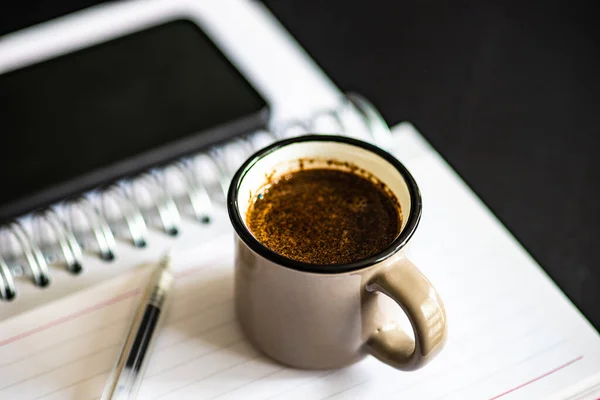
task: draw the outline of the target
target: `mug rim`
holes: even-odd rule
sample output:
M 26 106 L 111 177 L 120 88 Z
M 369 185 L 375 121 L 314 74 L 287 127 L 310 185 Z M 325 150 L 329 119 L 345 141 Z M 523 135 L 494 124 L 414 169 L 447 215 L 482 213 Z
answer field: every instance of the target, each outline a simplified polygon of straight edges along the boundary
M 247 159 L 235 173 L 230 184 L 227 196 L 227 207 L 230 220 L 238 236 L 247 246 L 261 256 L 279 265 L 299 271 L 326 274 L 342 273 L 360 270 L 382 262 L 395 254 L 404 247 L 413 235 L 421 218 L 422 210 L 421 194 L 415 180 L 406 167 L 391 154 L 376 146 L 363 141 L 348 137 L 332 135 L 310 134 L 278 141 L 256 152 Z M 411 209 L 406 224 L 396 239 L 383 250 L 364 259 L 344 264 L 311 264 L 291 259 L 273 251 L 258 241 L 246 226 L 241 216 L 237 199 L 241 183 L 247 174 L 259 160 L 272 153 L 291 144 L 303 142 L 319 142 L 317 141 L 343 143 L 352 145 L 374 153 L 389 162 L 403 177 L 407 185 L 411 203 Z

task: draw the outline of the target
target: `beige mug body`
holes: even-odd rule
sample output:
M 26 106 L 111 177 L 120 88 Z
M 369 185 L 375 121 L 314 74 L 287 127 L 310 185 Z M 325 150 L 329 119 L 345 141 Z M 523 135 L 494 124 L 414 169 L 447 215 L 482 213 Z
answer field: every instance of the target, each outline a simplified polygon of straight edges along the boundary
M 416 183 L 406 168 L 392 156 L 375 146 L 353 139 L 335 136 L 311 135 L 280 141 L 254 154 L 234 176 L 228 195 L 228 209 L 235 231 L 235 301 L 237 318 L 244 333 L 251 343 L 269 357 L 289 366 L 308 369 L 331 369 L 351 364 L 370 354 L 398 369 L 413 370 L 422 367 L 442 349 L 447 335 L 447 323 L 443 304 L 433 286 L 405 256 L 403 250 L 417 227 L 421 213 L 421 198 Z M 245 218 L 250 203 L 269 177 L 282 175 L 298 169 L 298 163 L 305 165 L 310 159 L 309 168 L 332 167 L 362 171 L 385 185 L 399 201 L 403 215 L 401 233 L 385 250 L 366 259 L 347 264 L 333 265 L 308 264 L 289 259 L 268 249 L 254 238 L 246 225 Z M 411 322 L 408 332 L 397 321 L 399 306 Z

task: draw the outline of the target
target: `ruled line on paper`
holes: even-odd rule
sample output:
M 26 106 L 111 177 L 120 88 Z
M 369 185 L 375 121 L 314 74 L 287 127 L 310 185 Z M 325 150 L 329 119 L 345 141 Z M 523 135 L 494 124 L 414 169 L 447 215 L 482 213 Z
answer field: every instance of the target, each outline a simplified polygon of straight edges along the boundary
M 243 339 L 237 339 L 227 343 L 223 347 L 218 347 L 200 354 L 196 357 L 190 360 L 185 361 L 171 366 L 167 369 L 156 373 L 151 376 L 148 376 L 147 379 L 151 379 L 161 375 L 172 370 L 189 364 L 211 355 L 221 352 L 225 350 L 229 350 L 231 348 L 246 342 L 246 340 L 242 338 Z
M 431 400 L 437 400 L 442 399 L 446 397 L 450 394 L 458 392 L 474 384 L 485 380 L 507 370 L 511 370 L 520 365 L 537 358 L 542 355 L 566 343 L 566 339 L 561 339 L 555 343 L 543 348 L 512 364 L 504 367 L 498 368 L 490 372 L 485 375 L 477 377 L 475 380 L 468 382 L 462 386 L 448 392 L 446 392 L 442 395 L 435 398 Z
M 194 380 L 176 388 L 168 393 L 159 396 L 155 399 L 160 399 L 165 397 L 170 396 L 179 391 L 206 380 L 210 379 L 210 378 L 231 370 L 239 366 L 250 363 L 260 357 L 259 353 L 256 355 L 251 357 L 239 363 L 233 364 L 209 374 L 197 380 Z M 232 345 L 227 347 L 233 347 Z
M 155 377 L 170 371 L 173 369 L 177 368 L 195 361 L 205 356 L 210 355 L 229 348 L 241 343 L 245 341 L 245 339 L 235 339 L 234 341 L 226 343 L 222 347 L 218 347 L 208 351 L 198 354 L 198 356 L 189 360 L 186 360 L 176 364 L 169 365 L 169 367 L 162 370 L 159 370 L 147 375 L 146 375 L 145 379 L 151 379 Z M 211 331 L 215 331 L 231 323 L 225 323 L 220 326 L 206 330 L 202 333 L 208 333 Z
M 357 383 L 345 388 L 327 396 L 319 400 L 323 400 L 330 399 L 332 398 L 339 395 L 349 391 L 360 385 L 366 381 L 362 381 L 362 382 Z
M 96 327 L 91 330 L 87 330 L 81 333 L 58 342 L 54 343 L 50 346 L 39 349 L 37 351 L 19 359 L 5 363 L 4 365 L 0 366 L 0 371 L 5 370 L 12 365 L 19 365 L 19 363 L 28 362 L 27 360 L 35 357 L 42 353 L 50 351 L 56 351 L 65 346 L 83 340 L 92 340 L 88 338 L 97 336 L 103 331 L 111 330 L 115 326 L 119 326 L 125 323 L 128 317 L 123 317 L 121 318 L 106 322 L 106 325 L 100 327 Z M 119 342 L 118 338 L 115 343 Z
M 20 384 L 40 377 L 47 374 L 69 366 L 76 363 L 95 356 L 112 348 L 116 348 L 120 343 L 113 343 L 97 350 L 93 352 L 89 353 L 84 356 L 71 361 L 67 363 L 61 364 L 43 371 L 43 372 L 21 380 L 0 388 L 0 391 L 4 391 Z
M 581 355 L 543 374 L 521 384 L 512 388 L 493 397 L 488 400 L 495 400 L 505 396 L 520 389 L 540 380 L 549 376 L 579 361 L 585 357 Z
M 179 271 L 175 271 L 173 274 L 176 280 L 177 279 L 181 279 L 179 278 L 190 276 L 198 273 L 217 268 L 217 266 L 213 266 L 211 267 L 193 267 L 187 268 L 184 270 Z
M 221 313 L 217 318 L 211 318 L 207 311 L 205 320 L 200 319 L 193 321 L 195 325 L 189 324 L 182 327 L 179 325 L 175 326 L 173 325 L 166 327 L 164 336 L 159 337 L 153 354 L 162 354 L 168 349 L 172 349 L 190 342 L 191 341 L 211 334 L 216 331 L 221 330 L 229 326 L 232 327 L 235 325 L 234 317 L 228 313 Z M 178 334 L 172 333 L 177 330 Z M 178 330 L 179 327 L 184 330 Z
M 192 336 L 186 337 L 185 339 L 175 342 L 169 343 L 169 344 L 154 350 L 153 354 L 159 354 L 173 347 L 181 344 L 193 339 L 195 339 L 203 335 L 223 328 L 229 325 L 233 325 L 235 320 L 228 320 L 224 322 L 217 325 L 208 327 L 197 332 Z
M 102 299 L 89 306 L 58 318 L 10 337 L 0 342 L 0 346 L 7 346 L 15 343 L 23 339 L 44 331 L 49 331 L 65 323 L 76 320 L 80 317 L 90 314 L 96 311 L 106 309 L 136 295 L 140 292 L 140 288 L 135 288 L 110 298 Z M 61 346 L 79 339 L 89 340 L 100 331 L 114 328 L 114 323 L 127 318 L 120 318 L 116 320 L 102 321 L 105 325 L 79 333 L 65 340 L 53 344 L 21 359 L 13 360 L 2 367 L 21 362 L 36 362 L 28 360 L 48 350 L 55 350 L 60 351 Z M 75 358 L 66 363 L 54 366 L 33 375 L 25 377 L 2 387 L 1 391 L 10 390 L 18 385 L 52 373 L 57 370 L 70 367 L 72 364 L 84 361 L 88 358 L 118 345 L 118 343 L 110 343 L 93 352 Z M 202 272 L 207 268 L 197 268 L 184 271 L 186 273 L 176 274 L 180 277 L 190 276 L 194 272 Z M 195 313 L 189 313 L 176 320 L 171 321 L 172 324 L 177 324 L 182 322 L 187 325 L 185 320 Z M 221 304 L 231 302 L 231 298 L 211 304 L 202 304 L 210 309 Z M 203 296 L 181 296 L 184 303 L 192 301 Z M 183 294 L 193 294 L 186 285 L 182 289 Z M 76 331 L 83 326 L 84 330 L 88 325 L 76 326 Z M 68 386 L 77 385 L 78 381 Z M 42 396 L 49 396 L 48 392 Z M 90 379 L 86 378 L 79 383 Z M 58 388 L 59 391 L 65 388 Z
M 84 331 L 74 336 L 69 337 L 65 339 L 54 343 L 50 346 L 37 349 L 36 352 L 30 354 L 22 358 L 13 360 L 9 362 L 0 365 L 0 369 L 9 366 L 16 364 L 20 362 L 26 361 L 36 356 L 41 352 L 57 348 L 62 346 L 67 345 L 74 341 L 84 338 L 90 334 L 97 334 L 98 332 L 113 329 L 114 325 L 122 323 L 126 321 L 128 317 L 122 317 L 107 322 L 109 323 L 101 328 L 93 327 L 89 330 Z
M 139 293 L 141 289 L 138 287 L 125 292 L 118 295 L 99 302 L 86 308 L 77 311 L 49 322 L 3 340 L 0 340 L 0 347 L 2 347 L 13 342 L 40 332 L 90 313 L 102 309 L 126 299 L 134 296 Z M 208 270 L 217 268 L 216 266 L 214 267 L 191 267 L 182 271 L 178 271 L 174 273 L 175 278 L 184 277 Z
M 471 303 L 468 308 L 459 311 L 454 314 L 454 317 L 462 317 L 472 315 L 476 315 L 483 310 L 488 310 L 490 306 L 496 305 L 497 302 L 497 298 L 504 297 L 510 297 L 515 294 L 522 290 L 522 285 L 515 285 L 505 290 L 502 290 L 491 293 L 488 292 L 489 296 L 488 296 L 483 300 L 479 302 L 475 303 L 474 308 Z M 451 302 L 453 298 L 446 295 L 445 298 Z
M 519 336 L 520 342 L 520 346 L 525 339 L 532 340 L 536 338 L 538 334 L 549 327 L 542 325 L 542 329 L 535 329 L 526 334 Z M 468 365 L 469 362 L 473 362 L 473 360 L 466 360 L 466 362 L 458 362 L 446 367 L 443 371 L 437 371 L 436 376 L 442 376 L 441 372 L 445 372 L 451 370 L 452 367 L 458 367 Z M 565 341 L 561 338 L 558 340 L 548 345 L 537 351 L 538 355 L 548 350 Z M 505 370 L 523 361 L 521 358 L 517 362 L 508 364 L 496 369 L 496 371 L 501 370 Z M 390 393 L 386 393 L 386 395 L 392 394 L 396 394 L 404 392 L 409 388 L 402 388 L 401 390 L 397 390 Z M 489 352 L 485 354 L 490 353 L 497 352 L 503 348 L 492 347 Z M 485 359 L 488 357 L 479 353 L 478 356 L 479 359 Z M 507 343 L 511 343 L 513 339 L 509 339 L 504 342 Z M 533 342 L 537 344 L 537 341 Z M 472 382 L 468 383 L 472 385 Z
M 282 398 L 283 395 L 291 391 L 295 391 L 309 385 L 313 384 L 317 381 L 326 379 L 330 376 L 341 372 L 337 370 L 335 370 L 320 376 L 315 377 L 306 382 L 300 384 L 277 393 L 267 399 Z M 345 387 L 339 391 L 328 395 L 329 396 L 322 398 L 325 399 L 335 397 L 344 392 L 348 391 L 366 384 L 373 383 L 375 379 L 365 379 L 365 380 L 355 383 L 350 387 Z M 422 377 L 408 382 L 408 385 L 394 390 L 390 393 L 397 393 L 402 392 L 419 385 L 424 381 L 430 378 L 426 377 Z M 545 327 L 542 323 L 536 324 L 530 329 L 520 335 L 520 337 L 525 337 L 537 334 Z M 438 374 L 451 370 L 452 366 L 458 366 L 463 365 L 466 363 L 456 362 L 442 370 L 438 371 Z M 496 349 L 498 342 L 494 342 L 492 345 L 487 347 L 488 353 L 493 353 Z M 509 343 L 515 338 L 508 337 L 501 343 Z M 390 395 L 389 391 L 386 395 Z
M 262 381 L 270 377 L 271 377 L 280 372 L 287 369 L 289 369 L 285 367 L 281 367 L 264 375 L 259 378 L 243 384 L 225 392 L 219 394 L 207 400 L 213 400 L 227 395 L 233 392 L 248 386 L 255 383 Z
M 406 386 L 399 388 L 395 388 L 382 394 L 383 396 L 387 396 L 404 392 L 421 384 L 432 377 L 428 375 L 409 381 Z M 497 345 L 511 343 L 515 338 L 511 336 L 506 336 L 502 342 L 496 341 L 484 348 L 480 348 L 477 352 L 478 356 L 483 358 L 482 351 L 486 354 L 493 353 L 498 350 Z M 438 368 L 435 372 L 436 375 L 440 375 L 457 367 L 463 366 L 470 360 L 462 360 L 460 361 L 456 361 L 444 366 L 444 368 Z M 516 336 L 523 338 L 536 335 L 546 327 L 543 323 L 537 323 L 532 328 Z M 355 384 L 352 388 L 348 388 L 348 391 L 373 382 L 373 379 L 368 379 Z M 273 397 L 278 397 L 282 394 L 295 388 L 291 388 Z M 327 378 L 324 376 L 313 379 L 312 381 Z M 334 371 L 326 376 L 331 375 L 338 371 Z
M 3 390 L 0 395 L 0 398 L 15 399 L 29 399 L 41 396 L 58 389 L 62 389 L 66 386 L 107 370 L 114 362 L 116 358 L 118 347 L 113 348 L 115 349 L 106 350 L 91 356 L 79 363 L 69 365 L 62 368 L 43 375 L 34 380 L 27 381 L 9 389 Z M 86 397 L 92 394 L 88 393 Z M 81 396 L 75 398 L 81 398 Z
M 82 316 L 102 309 L 139 294 L 139 288 L 135 288 L 116 296 L 100 302 L 83 309 L 59 318 L 16 335 L 0 341 L 0 347 L 2 347 L 27 337 L 54 327 Z
M 267 398 L 268 400 L 281 397 L 283 394 L 303 388 L 315 383 L 320 380 L 325 379 L 339 372 L 339 370 L 332 370 L 314 377 L 306 381 L 277 393 Z
M 591 399 L 592 394 L 594 400 L 600 400 L 600 397 L 595 397 L 600 395 L 600 383 L 596 383 L 591 386 L 584 389 L 578 390 L 576 394 L 573 394 L 562 400 L 584 400 Z M 600 376 L 600 374 L 594 378 L 597 380 Z
M 121 318 L 114 321 L 109 321 L 106 326 L 91 331 L 87 331 L 83 333 L 54 344 L 53 345 L 35 352 L 21 359 L 13 361 L 2 366 L 2 368 L 6 368 L 17 363 L 27 361 L 27 360 L 39 355 L 41 352 L 54 350 L 79 339 L 85 339 L 91 336 L 97 336 L 99 332 L 114 328 L 115 325 L 121 322 L 125 322 L 127 318 Z M 234 322 L 231 320 L 216 327 L 211 327 L 208 329 L 195 333 L 195 335 L 181 341 L 189 340 L 205 332 Z M 117 339 L 117 341 L 113 343 L 109 343 L 100 349 L 106 349 L 119 344 L 121 339 Z M 62 364 L 63 366 L 67 366 L 84 358 L 85 356 L 71 360 L 67 363 Z M 52 368 L 35 375 L 33 376 L 40 376 L 53 370 L 59 366 Z M 13 383 L 13 384 L 1 387 L 0 389 L 8 388 L 18 382 Z M 166 348 L 181 342 L 176 342 L 164 347 Z M 23 379 L 23 381 L 32 378 L 28 377 Z M 164 348 L 156 351 L 157 352 L 164 350 Z
M 503 317 L 506 315 L 510 315 L 511 321 L 519 321 L 519 319 L 525 319 L 532 320 L 531 316 L 522 307 L 517 311 L 508 310 L 492 317 L 482 318 L 477 318 L 476 329 L 469 329 L 454 336 L 453 341 L 454 348 L 461 348 L 470 341 L 472 337 L 489 332 L 491 329 L 498 328 L 498 326 L 506 325 L 506 321 Z
M 153 398 L 169 396 L 183 388 L 192 385 L 213 372 L 218 372 L 215 368 L 223 368 L 223 364 L 236 366 L 240 362 L 235 359 L 241 357 L 236 353 L 250 350 L 250 354 L 254 354 L 255 350 L 251 347 L 245 338 L 241 338 L 203 354 L 166 371 L 159 377 L 155 377 L 145 380 L 142 385 L 140 397 L 145 398 L 151 397 Z M 153 389 L 146 389 L 149 387 Z
M 185 314 L 180 316 L 176 319 L 170 319 L 172 320 L 167 319 L 167 326 L 171 326 L 179 324 L 184 321 L 190 319 L 197 318 L 202 314 L 200 313 L 208 312 L 214 307 L 218 307 L 224 305 L 233 301 L 233 297 L 229 297 L 227 298 L 218 300 L 213 303 L 203 304 L 208 306 L 200 310 L 195 309 Z
M 66 368 L 73 364 L 94 356 L 105 351 L 110 348 L 117 347 L 120 343 L 113 343 L 113 344 L 102 348 L 92 353 L 89 353 L 82 357 L 79 357 L 67 363 L 64 363 L 35 375 L 11 384 L 7 386 L 2 388 L 1 390 L 8 390 L 15 386 L 27 381 L 33 380 L 36 378 L 46 375 L 62 368 Z M 206 331 L 214 330 L 220 327 L 227 325 L 231 325 L 233 321 L 231 320 L 212 329 L 207 329 Z M 218 352 L 224 349 L 223 347 L 219 347 L 208 353 Z M 198 335 L 194 335 L 194 336 L 187 338 L 187 340 L 193 339 Z M 44 397 L 49 395 L 48 393 L 43 395 Z M 97 304 L 105 303 L 106 302 L 101 302 Z M 87 378 L 82 381 L 89 380 Z M 206 332 L 202 331 L 201 334 Z M 108 373 L 108 370 L 104 371 Z M 58 389 L 62 390 L 63 388 Z M 239 343 L 239 341 L 235 343 Z
M 14 375 L 12 374 L 13 370 L 7 370 L 4 379 L 6 384 L 0 390 L 7 389 L 20 383 L 32 379 L 49 374 L 61 368 L 65 368 L 85 360 L 109 349 L 118 347 L 121 343 L 121 336 L 116 336 L 102 345 L 96 344 L 91 348 L 97 351 L 87 352 L 90 348 L 86 346 L 86 350 L 80 351 L 75 350 L 71 352 L 67 349 L 65 353 L 64 349 L 62 354 L 69 355 L 65 358 L 75 357 L 59 364 L 54 362 L 54 356 L 49 360 L 45 355 L 39 360 L 21 365 L 15 370 L 20 372 L 22 379 L 15 381 Z M 96 337 L 89 339 L 98 342 L 98 335 L 93 335 Z M 1 377 L 3 372 L 0 372 Z
M 301 374 L 306 375 L 311 374 L 311 372 L 304 370 L 299 370 L 284 366 L 281 366 L 275 370 L 267 373 L 255 379 L 253 379 L 237 387 L 231 389 L 227 391 L 210 398 L 211 399 L 224 398 L 222 397 L 228 398 L 232 394 L 234 394 L 240 390 L 247 389 L 253 385 L 264 383 L 268 383 L 269 379 L 272 379 L 276 381 L 286 381 L 285 375 L 287 375 L 300 372 Z M 269 396 L 264 396 L 260 399 L 266 400 L 271 399 L 278 396 L 279 391 L 278 393 L 274 393 Z M 248 390 L 252 390 L 251 388 Z M 282 392 L 286 390 L 284 389 Z
M 222 271 L 218 264 L 211 267 L 191 268 L 189 269 L 193 271 L 182 271 L 185 273 L 178 274 L 174 274 L 175 282 L 175 286 L 173 291 L 177 294 L 179 288 L 184 288 L 189 285 L 190 280 L 185 280 L 180 278 L 188 277 L 195 274 L 217 272 Z M 199 296 L 193 296 L 197 293 L 189 292 L 191 293 L 185 292 L 186 293 L 181 293 L 175 297 L 179 301 L 186 299 L 190 297 L 201 297 L 206 296 L 206 293 L 203 293 Z M 212 286 L 208 289 L 215 289 Z
M 62 387 L 45 394 L 35 397 L 34 400 L 38 400 L 47 397 L 51 396 L 56 393 L 60 392 L 73 387 L 82 383 L 89 381 L 98 377 L 109 373 L 111 369 L 106 369 L 106 370 L 85 378 L 81 380 Z
M 55 390 L 37 397 L 39 399 L 51 396 L 53 394 L 72 387 L 80 384 L 94 379 L 101 375 L 106 374 L 110 372 L 110 368 L 108 368 L 103 371 L 94 375 L 73 383 L 69 385 Z M 199 359 L 203 357 L 223 350 L 223 347 L 220 347 L 214 350 L 207 353 L 203 353 L 200 357 L 196 357 L 195 359 Z M 146 375 L 145 379 L 151 378 L 157 375 L 160 375 L 160 373 L 165 372 L 173 368 L 173 366 L 164 371 L 150 375 Z M 218 327 L 222 327 L 226 325 L 231 324 L 231 322 L 222 324 Z M 218 328 L 216 327 L 213 329 L 208 330 L 215 330 Z M 243 340 L 236 342 L 238 343 L 243 341 Z M 63 364 L 64 367 L 68 364 Z M 235 342 L 232 346 L 236 344 Z M 153 353 L 153 355 L 157 353 Z
M 60 325 L 91 313 L 97 311 L 104 309 L 139 294 L 142 289 L 138 287 L 127 291 L 116 296 L 102 300 L 90 306 L 58 318 L 6 339 L 0 340 L 0 348 L 17 341 Z M 178 322 L 198 312 L 197 309 L 191 312 L 182 316 L 176 320 L 170 321 L 171 323 Z M 195 268 L 199 271 L 184 271 L 180 276 L 186 276 L 191 274 L 191 272 L 195 272 L 207 270 L 209 268 Z M 88 331 L 69 338 L 64 341 L 70 341 L 93 331 Z M 20 360 L 15 360 L 8 363 L 0 364 L 0 367 L 4 367 Z M 110 324 L 117 322 L 122 318 L 113 321 L 109 321 Z M 50 347 L 54 347 L 62 342 L 57 342 Z M 231 298 L 221 301 L 224 303 L 232 299 Z M 185 298 L 190 296 L 181 296 Z M 174 297 L 173 301 L 177 300 Z M 44 350 L 43 347 L 40 351 Z

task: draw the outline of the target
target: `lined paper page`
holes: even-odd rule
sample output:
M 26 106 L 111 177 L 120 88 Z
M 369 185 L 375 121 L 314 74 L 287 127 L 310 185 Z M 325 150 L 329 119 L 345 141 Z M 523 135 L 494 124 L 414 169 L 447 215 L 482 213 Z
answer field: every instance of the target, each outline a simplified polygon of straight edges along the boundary
M 420 185 L 424 201 L 423 219 L 408 251 L 409 256 L 434 283 L 446 305 L 449 324 L 449 341 L 440 356 L 425 368 L 415 372 L 399 372 L 370 357 L 344 369 L 328 371 L 305 371 L 286 368 L 264 357 L 247 342 L 236 325 L 233 309 L 231 234 L 216 239 L 210 243 L 178 255 L 174 259 L 177 278 L 168 320 L 157 341 L 140 393 L 141 399 L 357 399 L 375 396 L 394 398 L 445 399 L 527 399 L 546 398 L 582 381 L 600 371 L 600 339 L 595 331 L 478 200 L 435 154 L 424 154 L 420 157 L 404 160 Z M 140 289 L 148 270 L 142 266 L 138 270 L 38 309 L 0 323 L 0 399 L 94 399 L 99 397 L 116 357 Z

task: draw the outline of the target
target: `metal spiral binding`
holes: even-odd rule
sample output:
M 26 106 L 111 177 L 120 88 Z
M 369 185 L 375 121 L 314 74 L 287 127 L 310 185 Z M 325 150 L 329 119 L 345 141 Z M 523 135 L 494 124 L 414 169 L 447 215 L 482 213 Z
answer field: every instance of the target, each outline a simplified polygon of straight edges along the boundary
M 11 271 L 8 266 L 4 260 L 0 255 L 0 299 L 11 301 L 16 295 L 16 289 L 12 275 Z
M 199 184 L 192 171 L 189 161 L 182 161 L 174 164 L 176 171 L 180 173 L 183 181 L 185 185 L 188 189 L 184 192 L 184 197 L 188 204 L 191 211 L 190 213 L 193 218 L 204 223 L 209 223 L 213 210 L 213 203 L 207 189 L 204 185 Z M 180 200 L 178 207 L 179 208 L 185 211 L 186 209 L 184 201 Z
M 141 248 L 147 246 L 148 228 L 155 228 L 168 235 L 175 236 L 179 233 L 181 216 L 189 217 L 202 223 L 209 223 L 215 207 L 225 200 L 230 178 L 237 169 L 251 153 L 277 140 L 308 133 L 343 134 L 371 142 L 385 149 L 390 147 L 392 138 L 389 128 L 377 110 L 363 97 L 357 94 L 347 94 L 339 107 L 315 114 L 308 120 L 289 121 L 285 124 L 273 127 L 268 131 L 259 131 L 173 163 L 163 168 L 151 170 L 132 180 L 119 181 L 106 189 L 89 193 L 77 199 L 22 218 L 0 229 L 4 237 L 0 237 L 0 299 L 11 300 L 18 294 L 13 276 L 26 275 L 40 288 L 49 285 L 48 264 L 64 264 L 67 271 L 75 274 L 81 272 L 84 267 L 83 252 L 97 253 L 102 260 L 111 261 L 117 257 L 115 237 L 126 240 L 136 247 Z
M 56 252 L 47 248 L 57 243 L 68 271 L 74 274 L 79 274 L 82 270 L 82 250 L 72 231 L 67 228 L 54 209 L 51 208 L 43 212 L 35 214 L 33 220 L 33 236 L 34 240 L 40 247 L 42 253 L 47 254 L 46 261 L 56 261 Z M 53 234 L 49 237 L 45 233 L 44 226 Z
M 80 217 L 87 223 L 96 243 L 99 255 L 104 261 L 111 261 L 115 259 L 115 252 L 116 244 L 113 233 L 105 217 L 100 212 L 89 197 L 83 197 L 75 201 L 68 203 L 67 207 L 68 221 L 68 225 L 78 242 L 84 247 L 88 242 L 86 237 L 87 231 L 78 228 L 78 217 L 77 212 L 80 211 Z
M 44 287 L 50 283 L 50 279 L 48 273 L 48 267 L 45 259 L 36 242 L 31 238 L 26 229 L 20 221 L 14 221 L 4 228 L 4 238 L 3 243 L 6 244 L 10 241 L 6 238 L 12 239 L 13 251 L 10 253 L 22 256 L 24 260 L 25 272 L 22 267 L 11 273 L 13 275 L 26 275 L 31 278 L 32 282 L 37 286 Z M 4 280 L 6 285 L 6 278 Z
M 178 236 L 180 229 L 180 215 L 174 199 L 166 190 L 164 176 L 162 171 L 156 170 L 144 174 L 137 179 L 130 186 L 127 194 L 131 200 L 139 206 L 140 202 L 139 196 L 142 190 L 151 200 L 151 208 L 140 207 L 145 211 L 146 217 L 151 223 L 155 219 L 159 220 L 157 226 L 170 236 Z
M 147 243 L 147 227 L 146 222 L 139 207 L 126 195 L 128 188 L 128 182 L 120 182 L 106 190 L 100 200 L 100 208 L 101 212 L 106 218 L 110 228 L 114 233 L 119 231 L 118 226 L 120 220 L 123 220 L 127 228 L 129 238 L 134 246 L 140 248 L 146 247 Z M 114 204 L 112 208 L 118 211 L 118 215 L 111 218 L 111 203 Z

